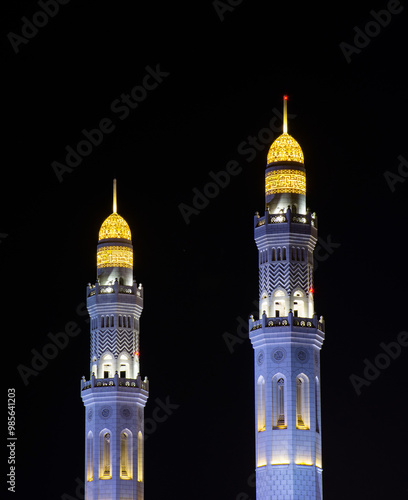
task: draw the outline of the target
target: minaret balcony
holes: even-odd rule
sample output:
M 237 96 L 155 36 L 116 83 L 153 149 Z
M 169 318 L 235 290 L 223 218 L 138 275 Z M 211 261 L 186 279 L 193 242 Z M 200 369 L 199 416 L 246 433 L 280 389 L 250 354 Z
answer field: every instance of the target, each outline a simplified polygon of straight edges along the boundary
M 266 317 L 265 313 L 260 320 L 254 320 L 252 315 L 249 320 L 249 335 L 253 343 L 262 342 L 265 335 L 268 337 L 272 334 L 274 338 L 283 340 L 284 339 L 310 339 L 313 343 L 317 342 L 320 347 L 324 339 L 325 323 L 322 315 L 319 320 L 315 313 L 312 318 L 294 316 L 290 310 L 288 317 Z
M 99 285 L 98 281 L 95 285 L 88 284 L 88 288 L 87 297 L 90 297 L 101 294 L 114 294 L 135 295 L 139 297 L 143 298 L 143 289 L 141 285 L 137 285 L 135 281 L 131 286 L 127 285 L 123 285 L 119 284 L 116 279 L 115 283 L 107 285 Z
M 308 211 L 306 214 L 293 213 L 289 207 L 286 211 L 272 214 L 266 211 L 263 217 L 260 217 L 258 211 L 255 215 L 254 220 L 254 225 L 255 229 L 265 226 L 268 226 L 268 232 L 280 233 L 285 232 L 293 232 L 317 234 L 317 218 L 315 214 Z
M 97 379 L 93 374 L 89 381 L 87 381 L 84 376 L 81 381 L 81 392 L 89 389 L 110 388 L 114 390 L 118 390 L 137 389 L 142 389 L 148 393 L 149 389 L 149 383 L 147 377 L 143 381 L 139 375 L 136 379 L 121 378 L 116 374 L 113 378 L 107 378 Z

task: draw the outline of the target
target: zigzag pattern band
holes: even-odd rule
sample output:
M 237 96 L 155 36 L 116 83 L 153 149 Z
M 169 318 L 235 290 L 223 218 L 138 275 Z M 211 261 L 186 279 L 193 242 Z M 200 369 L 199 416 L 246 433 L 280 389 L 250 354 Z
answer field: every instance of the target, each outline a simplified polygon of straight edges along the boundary
M 129 353 L 134 353 L 136 349 L 136 339 L 135 332 L 132 330 L 105 329 L 104 331 L 98 330 L 93 331 L 91 337 L 91 357 L 95 356 L 99 359 L 102 355 L 108 351 L 116 358 L 121 352 L 125 351 Z
M 279 287 L 283 288 L 289 295 L 297 288 L 301 288 L 306 294 L 313 285 L 313 272 L 312 268 L 309 264 L 297 262 L 274 262 L 259 267 L 259 293 L 260 297 L 266 291 L 270 297 L 274 290 Z

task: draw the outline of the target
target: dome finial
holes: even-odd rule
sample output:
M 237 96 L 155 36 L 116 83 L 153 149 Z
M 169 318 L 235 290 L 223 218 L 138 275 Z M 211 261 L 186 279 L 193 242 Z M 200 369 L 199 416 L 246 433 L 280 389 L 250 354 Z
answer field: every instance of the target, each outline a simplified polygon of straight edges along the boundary
M 116 183 L 116 179 L 113 179 L 113 213 L 117 213 L 117 192 Z
M 288 96 L 286 95 L 284 95 L 283 100 L 283 133 L 288 133 L 287 112 L 287 104 Z

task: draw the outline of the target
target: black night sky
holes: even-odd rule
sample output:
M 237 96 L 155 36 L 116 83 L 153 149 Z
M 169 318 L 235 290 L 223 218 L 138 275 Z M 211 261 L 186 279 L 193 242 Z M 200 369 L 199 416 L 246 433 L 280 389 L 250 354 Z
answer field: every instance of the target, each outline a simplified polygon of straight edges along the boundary
M 141 322 L 141 373 L 150 379 L 150 396 L 144 416 L 151 419 L 158 401 L 172 403 L 171 413 L 149 434 L 145 447 L 145 499 L 255 500 L 253 353 L 250 341 L 237 335 L 255 308 L 258 292 L 258 260 L 253 234 L 253 214 L 264 210 L 264 170 L 270 142 L 266 140 L 271 122 L 279 125 L 283 93 L 289 94 L 289 131 L 302 146 L 307 174 L 307 205 L 318 214 L 320 239 L 315 276 L 315 308 L 326 319 L 326 338 L 321 354 L 324 499 L 402 499 L 408 496 L 406 347 L 357 394 L 349 377 L 364 377 L 365 360 L 374 363 L 386 343 L 396 342 L 400 333 L 407 330 L 406 200 L 408 196 L 407 89 L 407 8 L 404 2 L 388 1 L 296 4 L 242 0 L 211 2 L 66 2 L 45 22 L 38 2 L 16 1 L 3 6 L 2 33 L 2 96 L 3 152 L 0 242 L 2 270 L 2 325 L 8 387 L 15 387 L 17 399 L 17 488 L 8 498 L 80 499 L 75 490 L 84 473 L 84 412 L 80 394 L 80 376 L 89 376 L 89 328 L 83 308 L 86 285 L 96 279 L 96 246 L 99 227 L 112 210 L 112 178 L 118 181 L 118 210 L 131 227 L 135 256 L 134 276 L 145 287 L 145 302 Z M 41 351 L 50 340 L 47 334 L 61 332 L 72 321 L 82 331 L 24 386 L 17 365 L 31 366 L 33 349 Z M 100 143 L 59 179 L 51 163 L 65 163 L 67 145 L 75 149 L 87 131 L 100 127 L 110 124 Z M 195 193 L 210 189 L 211 174 L 225 170 L 229 161 L 239 166 L 226 186 L 204 206 L 193 205 Z M 22 37 L 23 18 L 34 19 L 43 26 L 23 42 L 10 41 L 10 32 Z M 125 104 L 123 96 L 144 83 L 152 88 L 139 90 L 139 104 Z M 195 208 L 187 223 L 179 210 L 182 203 Z M 240 341 L 227 346 L 225 331 Z

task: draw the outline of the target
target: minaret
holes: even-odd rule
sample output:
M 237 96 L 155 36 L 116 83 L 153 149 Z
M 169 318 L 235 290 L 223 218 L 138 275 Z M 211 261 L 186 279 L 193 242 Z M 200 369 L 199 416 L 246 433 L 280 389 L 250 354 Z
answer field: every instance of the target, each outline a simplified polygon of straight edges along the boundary
M 85 407 L 85 500 L 144 500 L 144 407 L 148 398 L 148 380 L 141 380 L 139 360 L 139 322 L 143 307 L 143 288 L 133 280 L 133 250 L 130 230 L 126 221 L 117 213 L 116 184 L 114 180 L 113 212 L 103 223 L 100 229 L 97 250 L 97 279 L 95 284 L 87 286 L 87 306 L 90 317 L 91 339 L 90 381 L 83 379 L 81 383 L 81 394 Z
M 317 239 L 317 218 L 306 207 L 306 176 L 302 149 L 294 138 L 287 132 L 287 96 L 284 96 L 284 117 L 283 132 L 273 143 L 269 149 L 265 174 L 265 188 L 266 210 L 262 217 L 257 213 L 254 218 L 255 236 L 259 259 L 259 320 L 249 319 L 250 338 L 254 349 L 255 364 L 256 500 L 322 500 L 322 468 L 320 390 L 320 351 L 324 338 L 324 321 L 314 313 L 313 293 L 313 252 Z

